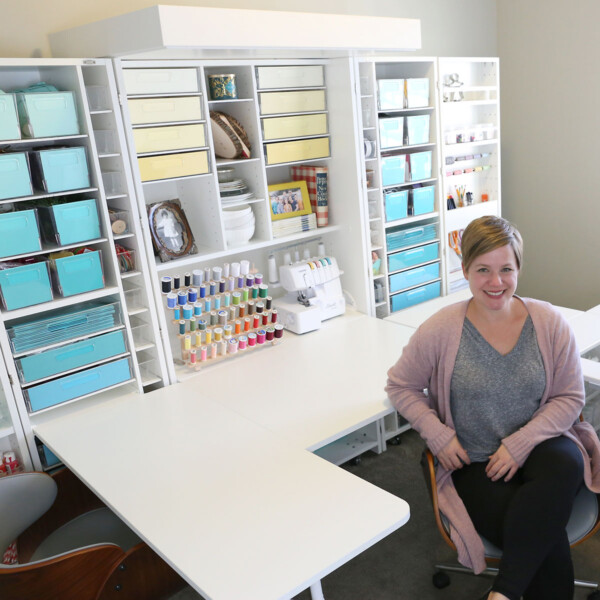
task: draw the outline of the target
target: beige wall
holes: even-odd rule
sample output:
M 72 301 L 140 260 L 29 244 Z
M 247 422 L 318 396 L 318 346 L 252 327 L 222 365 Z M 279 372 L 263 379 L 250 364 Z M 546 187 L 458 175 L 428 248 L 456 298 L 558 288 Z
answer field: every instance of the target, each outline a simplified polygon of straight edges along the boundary
M 0 23 L 0 57 L 51 57 L 47 38 L 47 34 L 157 4 L 247 8 L 267 10 L 279 10 L 420 18 L 422 22 L 423 55 L 453 55 L 457 56 L 480 55 L 496 55 L 496 0 L 272 0 L 157 0 L 3 0 L 2 5 L 2 19 Z M 227 26 L 223 25 L 225 35 Z
M 580 0 L 568 3 L 564 0 L 499 0 L 498 5 L 498 42 L 501 70 L 503 213 L 519 227 L 525 238 L 525 259 L 519 289 L 522 294 L 534 296 L 568 307 L 587 309 L 600 303 L 600 234 L 598 228 L 600 209 L 600 158 L 597 135 L 600 130 L 600 78 L 598 70 L 600 48 L 597 31 L 600 14 L 600 4 L 595 0 Z

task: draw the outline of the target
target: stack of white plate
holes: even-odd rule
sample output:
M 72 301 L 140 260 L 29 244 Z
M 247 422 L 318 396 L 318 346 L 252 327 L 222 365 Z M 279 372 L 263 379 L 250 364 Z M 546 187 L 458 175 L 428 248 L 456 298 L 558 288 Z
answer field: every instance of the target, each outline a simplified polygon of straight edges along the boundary
M 253 236 L 255 229 L 255 217 L 250 205 L 245 204 L 234 207 L 222 209 L 223 220 L 226 240 L 229 247 L 242 245 L 248 242 Z
M 227 182 L 219 182 L 219 188 L 222 205 L 236 203 L 240 201 L 248 200 L 254 197 L 254 194 L 249 189 L 243 179 L 235 179 Z

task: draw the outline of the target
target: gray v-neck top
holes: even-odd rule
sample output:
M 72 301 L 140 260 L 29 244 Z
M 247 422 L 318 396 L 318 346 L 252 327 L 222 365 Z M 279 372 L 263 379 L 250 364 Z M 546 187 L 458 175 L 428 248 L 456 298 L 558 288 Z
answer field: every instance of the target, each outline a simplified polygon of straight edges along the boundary
M 452 416 L 458 439 L 472 462 L 484 462 L 499 448 L 502 439 L 515 432 L 529 421 L 539 406 L 545 387 L 545 371 L 532 320 L 528 315 L 515 347 L 508 354 L 502 355 L 487 342 L 471 322 L 465 318 L 458 352 L 451 381 L 450 398 Z

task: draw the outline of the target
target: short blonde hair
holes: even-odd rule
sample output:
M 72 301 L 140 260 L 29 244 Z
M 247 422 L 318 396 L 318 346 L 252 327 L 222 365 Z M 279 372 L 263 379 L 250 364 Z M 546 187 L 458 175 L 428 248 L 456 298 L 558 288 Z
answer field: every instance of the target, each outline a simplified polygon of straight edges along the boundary
M 521 269 L 523 257 L 523 242 L 520 232 L 508 221 L 500 217 L 492 216 L 485 216 L 474 220 L 466 227 L 463 233 L 461 242 L 462 262 L 466 272 L 476 258 L 503 246 L 510 245 L 513 250 L 518 268 Z

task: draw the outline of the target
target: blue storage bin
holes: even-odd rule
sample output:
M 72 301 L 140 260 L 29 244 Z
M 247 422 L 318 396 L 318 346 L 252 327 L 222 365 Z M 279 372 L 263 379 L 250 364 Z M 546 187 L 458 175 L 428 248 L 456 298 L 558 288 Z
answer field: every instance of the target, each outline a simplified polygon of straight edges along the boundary
M 46 241 L 64 245 L 100 238 L 100 227 L 96 199 L 86 199 L 47 207 L 43 207 L 43 226 L 42 230 Z
M 386 221 L 388 222 L 408 217 L 408 190 L 402 190 L 400 191 L 389 192 L 384 195 L 384 201 Z
M 416 115 L 406 117 L 407 143 L 410 145 L 425 144 L 429 143 L 430 127 L 430 115 Z
M 427 107 L 429 104 L 429 78 L 410 78 L 406 80 L 406 104 L 407 108 L 414 108 Z
M 6 153 L 0 155 L 0 199 L 6 199 L 32 195 L 32 191 L 31 180 L 28 159 L 26 153 Z
M 34 151 L 30 153 L 32 174 L 34 185 L 45 192 L 52 193 L 84 188 L 88 188 L 90 184 L 86 151 L 85 147 L 69 147 Z
M 76 255 L 52 260 L 53 274 L 55 274 L 55 283 L 60 294 L 65 297 L 98 289 L 104 287 L 104 282 L 101 257 L 101 251 L 92 251 Z
M 388 272 L 392 272 L 397 271 L 435 260 L 439 258 L 439 243 L 437 242 L 388 255 Z
M 430 223 L 422 226 L 412 227 L 405 227 L 398 229 L 393 229 L 386 234 L 386 240 L 388 251 L 401 249 L 410 246 L 422 244 L 429 241 L 433 241 L 438 235 L 438 223 Z
M 438 281 L 391 296 L 391 311 L 393 312 L 404 309 L 417 304 L 440 296 L 441 290 L 441 283 Z
M 126 347 L 122 331 L 116 331 L 73 343 L 16 360 L 17 367 L 21 382 L 27 383 L 81 367 L 126 352 Z
M 419 285 L 437 278 L 439 278 L 440 270 L 440 264 L 438 262 L 405 271 L 389 276 L 389 285 L 390 293 L 396 292 L 401 290 Z
M 95 392 L 131 379 L 129 361 L 126 357 L 116 361 L 95 367 L 41 384 L 23 391 L 28 399 L 31 411 L 38 411 L 81 396 Z
M 435 211 L 435 186 L 425 186 L 427 187 L 413 188 L 411 192 L 412 202 L 412 215 L 416 216 Z
M 12 256 L 41 250 L 41 246 L 37 215 L 36 209 L 27 210 L 0 214 L 0 257 Z
M 41 444 L 38 449 L 42 462 L 45 467 L 51 467 L 57 464 L 61 463 L 61 461 L 48 447 L 43 444 Z
M 404 183 L 406 179 L 406 155 L 395 155 L 393 156 L 381 157 L 381 163 L 382 185 L 385 186 L 395 185 Z
M 8 269 L 0 270 L 0 287 L 5 308 L 8 310 L 12 310 L 49 301 L 53 298 L 47 262 L 43 261 Z
M 17 113 L 16 102 L 14 94 L 4 94 L 0 93 L 0 140 L 11 140 L 20 139 L 21 135 Z
M 378 97 L 378 105 L 380 110 L 386 110 L 403 109 L 405 104 L 405 79 L 377 79 Z
M 404 117 L 395 117 L 393 118 L 383 118 L 379 120 L 380 144 L 381 149 L 404 146 Z
M 53 137 L 80 134 L 75 102 L 74 93 L 69 91 L 42 91 L 44 92 L 18 93 L 17 97 L 19 117 L 21 124 L 21 129 L 26 137 Z
M 432 151 L 427 151 L 423 152 L 411 153 L 408 158 L 410 167 L 410 181 L 416 181 L 426 179 L 430 179 L 432 174 Z

